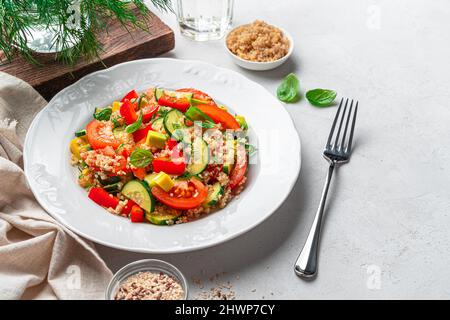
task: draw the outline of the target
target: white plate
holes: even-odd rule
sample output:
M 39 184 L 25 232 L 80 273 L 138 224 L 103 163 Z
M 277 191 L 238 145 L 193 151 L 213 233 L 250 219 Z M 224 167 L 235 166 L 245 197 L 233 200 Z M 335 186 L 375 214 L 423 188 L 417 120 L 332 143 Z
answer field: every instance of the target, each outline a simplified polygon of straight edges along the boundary
M 59 92 L 35 118 L 27 133 L 24 149 L 24 161 L 25 173 L 32 191 L 39 202 L 54 218 L 83 237 L 104 245 L 129 251 L 153 253 L 165 253 L 184 252 L 212 246 L 231 239 L 253 228 L 267 218 L 282 204 L 296 181 L 300 168 L 300 141 L 290 116 L 281 104 L 261 86 L 239 74 L 207 63 L 169 59 L 149 59 L 128 62 L 88 75 L 69 87 Z M 76 173 L 70 165 L 69 143 L 75 132 L 86 125 L 91 120 L 94 107 L 103 107 L 120 98 L 131 89 L 143 90 L 150 86 L 159 86 L 167 88 L 195 87 L 208 93 L 234 111 L 245 116 L 251 128 L 250 139 L 257 142 L 258 152 L 251 160 L 247 186 L 238 199 L 234 199 L 227 207 L 194 222 L 169 227 L 132 223 L 127 219 L 110 214 L 87 198 L 86 192 L 76 184 Z

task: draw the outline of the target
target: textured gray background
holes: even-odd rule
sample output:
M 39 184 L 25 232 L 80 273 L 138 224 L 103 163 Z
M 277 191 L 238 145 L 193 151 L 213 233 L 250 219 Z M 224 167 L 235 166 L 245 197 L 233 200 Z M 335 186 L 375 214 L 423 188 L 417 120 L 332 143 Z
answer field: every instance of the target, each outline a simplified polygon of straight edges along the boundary
M 333 180 L 321 246 L 319 276 L 314 282 L 302 281 L 294 275 L 292 265 L 305 239 L 317 207 L 326 171 L 326 163 L 320 156 L 335 109 L 315 109 L 304 99 L 297 104 L 285 106 L 294 120 L 302 141 L 302 167 L 299 180 L 287 201 L 272 217 L 250 232 L 229 242 L 216 247 L 192 253 L 161 256 L 130 253 L 98 246 L 101 255 L 114 271 L 130 261 L 156 256 L 176 264 L 188 277 L 199 276 L 203 278 L 225 271 L 220 280 L 232 282 L 238 298 L 308 299 L 313 298 L 450 298 L 449 242 L 450 184 L 450 111 L 449 106 L 450 2 L 442 0 L 375 1 L 361 0 L 304 0 L 298 1 L 236 0 L 235 26 L 259 18 L 288 30 L 294 38 L 296 47 L 292 58 L 282 67 L 270 72 L 252 72 L 241 69 L 232 63 L 224 50 L 223 41 L 196 43 L 181 37 L 173 16 L 159 14 L 176 32 L 176 49 L 165 56 L 202 60 L 240 72 L 273 92 L 284 75 L 293 71 L 299 76 L 303 91 L 319 87 L 336 89 L 340 96 L 355 98 L 361 102 L 357 126 L 355 151 L 351 163 L 338 170 Z M 191 280 L 192 297 L 198 291 Z

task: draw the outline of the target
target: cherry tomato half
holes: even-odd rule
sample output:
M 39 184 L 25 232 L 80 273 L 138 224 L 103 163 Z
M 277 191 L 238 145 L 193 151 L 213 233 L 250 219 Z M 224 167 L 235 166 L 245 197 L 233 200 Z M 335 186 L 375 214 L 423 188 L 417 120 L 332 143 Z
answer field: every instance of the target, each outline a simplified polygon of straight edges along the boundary
M 109 146 L 116 148 L 120 145 L 120 140 L 116 139 L 113 133 L 113 127 L 112 123 L 95 120 L 93 120 L 86 126 L 87 138 L 89 143 L 93 149 L 102 149 Z
M 207 187 L 199 180 L 195 178 L 192 178 L 188 181 L 177 181 L 174 186 L 169 192 L 165 192 L 163 189 L 158 186 L 154 186 L 151 190 L 152 194 L 161 202 L 172 208 L 180 210 L 186 210 L 195 208 L 201 205 L 207 197 L 208 191 Z

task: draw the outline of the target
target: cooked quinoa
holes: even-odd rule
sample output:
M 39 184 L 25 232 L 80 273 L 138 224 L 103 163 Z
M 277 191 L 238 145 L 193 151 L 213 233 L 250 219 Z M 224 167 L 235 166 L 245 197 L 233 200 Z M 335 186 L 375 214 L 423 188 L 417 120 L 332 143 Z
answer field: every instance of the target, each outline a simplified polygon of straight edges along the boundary
M 76 132 L 70 143 L 71 164 L 79 169 L 78 184 L 88 192 L 88 197 L 112 214 L 129 218 L 133 222 L 148 222 L 158 225 L 172 225 L 189 222 L 223 208 L 242 191 L 246 180 L 248 159 L 244 146 L 249 141 L 242 137 L 248 127 L 244 117 L 231 114 L 206 94 L 191 88 L 174 91 L 154 88 L 150 88 L 144 93 L 131 92 L 120 101 L 115 101 L 105 108 L 96 108 L 93 120 L 81 130 Z M 186 97 L 196 98 L 209 105 L 203 105 L 205 112 L 212 109 L 222 117 L 214 121 L 210 118 L 208 126 L 201 126 L 202 120 L 191 121 L 188 115 L 190 110 L 196 115 L 202 114 L 201 105 L 191 105 L 190 101 L 184 112 L 177 108 L 176 101 L 181 98 L 181 103 L 186 103 Z M 125 118 L 126 114 L 131 117 L 132 111 L 136 114 L 152 113 L 139 121 Z M 165 95 L 172 107 L 165 106 L 162 100 Z M 133 99 L 126 98 L 130 94 L 134 95 Z M 244 157 L 238 152 L 244 152 Z
M 115 296 L 115 300 L 179 300 L 183 299 L 185 292 L 180 283 L 175 279 L 167 274 L 160 272 L 161 273 L 149 272 L 140 272 L 127 278 L 120 286 Z
M 277 60 L 285 56 L 288 52 L 290 47 L 290 43 L 288 39 L 281 30 L 260 20 L 257 20 L 252 23 L 240 26 L 233 30 L 228 36 L 226 40 L 227 46 L 231 52 L 243 59 L 258 62 L 268 62 Z

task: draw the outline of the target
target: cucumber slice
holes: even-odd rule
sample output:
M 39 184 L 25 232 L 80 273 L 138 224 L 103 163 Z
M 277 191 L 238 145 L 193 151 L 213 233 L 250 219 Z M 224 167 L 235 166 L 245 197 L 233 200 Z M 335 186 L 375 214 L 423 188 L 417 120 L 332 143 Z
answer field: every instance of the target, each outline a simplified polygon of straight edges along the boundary
M 156 100 L 160 100 L 158 99 L 163 95 L 164 91 L 163 89 L 157 88 L 155 90 L 155 96 Z
M 82 130 L 75 132 L 75 136 L 77 137 L 81 137 L 86 135 L 87 134 L 86 130 L 82 129 L 84 130 Z
M 137 204 L 144 210 L 147 212 L 153 212 L 154 208 L 155 201 L 146 183 L 141 181 L 136 180 L 132 180 L 125 184 L 123 188 L 121 193 L 127 198 L 133 200 Z
M 185 140 L 185 139 L 182 133 L 182 129 L 186 128 L 186 126 L 184 122 L 185 117 L 183 113 L 176 109 L 173 109 L 166 114 L 163 121 L 165 130 L 171 137 L 179 141 L 181 140 Z
M 180 211 L 180 215 L 164 214 L 158 214 L 146 213 L 145 216 L 146 219 L 153 224 L 158 225 L 171 225 L 180 217 L 181 213 Z
M 224 189 L 223 188 L 219 182 L 216 182 L 213 186 L 208 192 L 208 195 L 203 204 L 210 207 L 216 205 L 218 201 L 223 194 L 224 193 Z
M 192 175 L 197 175 L 205 170 L 209 162 L 209 149 L 207 143 L 203 139 L 197 138 L 192 145 L 191 158 L 187 167 L 187 171 Z
M 164 123 L 164 118 L 157 118 L 151 122 L 152 128 L 157 131 L 160 132 L 164 133 L 165 132 Z

